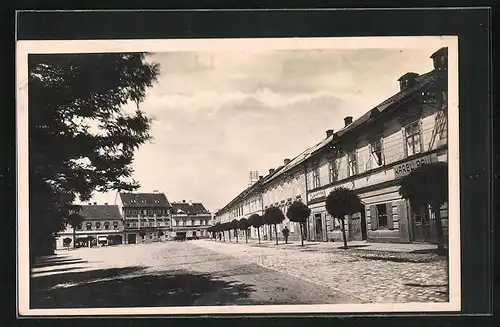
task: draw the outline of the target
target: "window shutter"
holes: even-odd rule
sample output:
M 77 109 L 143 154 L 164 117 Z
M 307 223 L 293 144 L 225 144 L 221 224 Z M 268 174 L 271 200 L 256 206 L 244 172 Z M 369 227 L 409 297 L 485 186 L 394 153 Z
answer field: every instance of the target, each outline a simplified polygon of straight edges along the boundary
M 371 230 L 377 230 L 378 228 L 378 211 L 376 205 L 371 205 L 370 208 L 370 218 Z
M 330 231 L 334 231 L 335 227 L 335 223 L 334 219 L 336 219 L 330 215 L 327 215 L 329 222 Z
M 388 203 L 386 203 L 387 221 L 388 228 L 389 230 L 393 230 L 394 229 L 393 218 L 392 203 L 390 202 Z

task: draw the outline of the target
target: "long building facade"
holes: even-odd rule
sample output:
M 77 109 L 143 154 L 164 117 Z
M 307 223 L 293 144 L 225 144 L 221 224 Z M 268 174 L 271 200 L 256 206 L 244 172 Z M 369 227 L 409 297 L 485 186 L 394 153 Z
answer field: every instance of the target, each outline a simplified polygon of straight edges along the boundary
M 341 239 L 340 223 L 325 211 L 325 197 L 335 188 L 341 186 L 351 189 L 359 195 L 365 210 L 346 219 L 346 229 L 349 240 L 364 240 L 378 242 L 436 242 L 436 230 L 434 217 L 429 208 L 412 208 L 398 193 L 399 179 L 416 167 L 427 163 L 447 160 L 447 48 L 442 48 L 431 55 L 435 69 L 422 75 L 411 72 L 405 74 L 398 79 L 400 91 L 355 120 L 351 117 L 344 117 L 344 127 L 338 131 L 328 130 L 324 139 L 291 160 L 285 159 L 282 166 L 270 170 L 268 175 L 260 179 L 252 192 L 244 191 L 216 214 L 217 221 L 223 222 L 250 216 L 251 212 L 244 209 L 249 193 L 256 202 L 260 195 L 262 206 L 258 212 L 262 212 L 268 207 L 277 206 L 285 213 L 292 201 L 304 201 L 312 210 L 304 236 L 310 241 L 336 241 Z M 290 239 L 297 238 L 298 227 L 286 220 L 279 228 L 285 225 L 291 230 Z M 441 213 L 446 236 L 448 214 L 447 205 L 443 205 Z M 267 229 L 263 227 L 263 232 L 266 236 Z
M 74 232 L 73 227 L 69 225 L 56 237 L 56 248 L 57 250 L 75 246 L 76 247 L 86 247 L 110 245 L 123 244 L 125 239 L 124 221 L 119 211 L 118 206 L 105 204 L 101 205 L 95 204 L 81 205 L 81 209 L 78 213 L 85 219 L 79 226 L 75 226 Z

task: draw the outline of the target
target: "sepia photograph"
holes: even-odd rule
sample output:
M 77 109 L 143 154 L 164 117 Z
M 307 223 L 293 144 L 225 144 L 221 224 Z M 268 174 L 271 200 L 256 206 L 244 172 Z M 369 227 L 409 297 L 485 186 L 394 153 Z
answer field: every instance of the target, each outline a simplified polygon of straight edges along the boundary
M 18 229 L 18 302 L 20 315 L 58 316 L 73 315 L 364 312 L 455 311 L 460 309 L 460 244 L 458 152 L 458 39 L 452 36 L 397 37 L 68 41 L 19 41 L 17 45 Z

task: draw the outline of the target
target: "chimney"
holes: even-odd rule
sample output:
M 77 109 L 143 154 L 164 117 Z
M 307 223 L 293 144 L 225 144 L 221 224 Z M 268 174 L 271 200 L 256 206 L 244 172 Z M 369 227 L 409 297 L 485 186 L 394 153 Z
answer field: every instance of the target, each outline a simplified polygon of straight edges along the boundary
M 400 77 L 398 80 L 400 84 L 400 90 L 403 91 L 415 85 L 416 83 L 416 79 L 419 75 L 419 74 L 412 72 L 408 72 Z
M 88 205 L 92 205 L 92 202 L 89 202 Z
M 182 200 L 182 203 L 186 203 L 186 200 Z
M 104 205 L 108 205 L 107 201 L 106 203 L 105 201 Z
M 352 116 L 348 116 L 344 118 L 345 126 L 347 126 L 351 124 L 353 120 L 353 117 Z
M 94 202 L 93 205 L 97 205 L 97 202 Z
M 259 180 L 263 179 L 263 176 L 259 176 Z
M 328 129 L 326 132 L 326 136 L 327 138 L 333 135 L 334 131 L 333 129 Z
M 192 206 L 192 200 L 189 200 L 189 205 Z
M 272 174 L 275 170 L 276 169 L 273 168 L 269 169 L 269 174 Z
M 154 195 L 155 194 L 158 194 L 160 192 L 157 190 L 153 190 Z
M 284 165 L 285 165 L 289 164 L 291 160 L 287 158 L 288 159 L 284 159 Z

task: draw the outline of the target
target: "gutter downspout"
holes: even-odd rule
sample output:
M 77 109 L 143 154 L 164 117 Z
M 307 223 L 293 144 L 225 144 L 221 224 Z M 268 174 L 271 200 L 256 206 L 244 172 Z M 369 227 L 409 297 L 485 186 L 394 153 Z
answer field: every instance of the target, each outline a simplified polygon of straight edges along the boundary
M 308 207 L 308 192 L 307 173 L 307 167 L 305 161 L 303 165 L 304 169 L 305 188 L 305 194 L 306 200 L 305 198 L 305 203 Z M 311 241 L 311 235 L 309 225 L 310 221 L 310 217 L 308 217 L 306 225 L 307 233 L 307 240 L 310 241 Z

